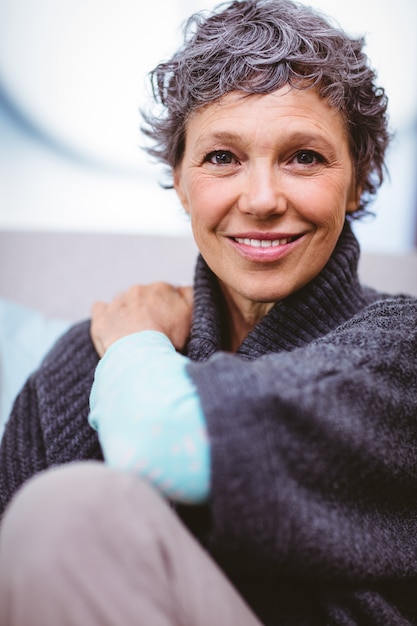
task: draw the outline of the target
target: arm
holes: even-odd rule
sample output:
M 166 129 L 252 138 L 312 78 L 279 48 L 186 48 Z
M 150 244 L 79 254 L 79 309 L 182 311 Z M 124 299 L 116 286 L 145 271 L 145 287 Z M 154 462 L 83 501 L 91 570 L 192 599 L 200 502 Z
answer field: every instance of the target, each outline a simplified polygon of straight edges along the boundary
M 204 419 L 196 390 L 185 370 L 188 359 L 177 352 L 168 338 L 158 331 L 142 331 L 119 339 L 108 349 L 97 367 L 90 399 L 91 412 L 89 418 L 90 424 L 97 430 L 106 461 L 111 466 L 136 473 L 147 480 L 174 501 L 190 504 L 200 503 L 207 499 L 209 490 L 209 447 Z

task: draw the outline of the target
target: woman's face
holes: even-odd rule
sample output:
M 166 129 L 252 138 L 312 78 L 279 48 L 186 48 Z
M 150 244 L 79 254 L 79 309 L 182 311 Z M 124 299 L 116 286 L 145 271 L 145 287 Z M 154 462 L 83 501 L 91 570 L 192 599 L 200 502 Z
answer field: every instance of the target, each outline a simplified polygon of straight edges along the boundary
M 190 217 L 197 246 L 209 266 L 219 279 L 225 293 L 242 312 L 255 303 L 273 303 L 292 294 L 314 278 L 323 268 L 331 255 L 342 229 L 346 213 L 357 209 L 358 195 L 354 179 L 354 170 L 342 117 L 312 90 L 297 90 L 285 87 L 267 95 L 248 95 L 241 92 L 231 92 L 218 101 L 196 111 L 187 123 L 185 151 L 181 163 L 174 172 L 174 184 L 179 197 Z

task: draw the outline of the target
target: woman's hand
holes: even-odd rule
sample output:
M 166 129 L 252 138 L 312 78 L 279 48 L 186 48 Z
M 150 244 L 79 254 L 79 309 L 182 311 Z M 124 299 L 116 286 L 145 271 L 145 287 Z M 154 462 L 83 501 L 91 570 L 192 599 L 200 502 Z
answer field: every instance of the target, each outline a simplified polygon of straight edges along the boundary
M 102 357 L 108 348 L 116 341 L 124 336 L 145 330 L 154 330 L 164 333 L 171 341 L 177 350 L 181 351 L 184 347 L 190 331 L 193 303 L 193 289 L 189 287 L 175 287 L 165 282 L 159 282 L 147 285 L 137 285 L 117 297 L 110 303 L 98 302 L 93 305 L 92 311 L 91 337 L 98 354 Z

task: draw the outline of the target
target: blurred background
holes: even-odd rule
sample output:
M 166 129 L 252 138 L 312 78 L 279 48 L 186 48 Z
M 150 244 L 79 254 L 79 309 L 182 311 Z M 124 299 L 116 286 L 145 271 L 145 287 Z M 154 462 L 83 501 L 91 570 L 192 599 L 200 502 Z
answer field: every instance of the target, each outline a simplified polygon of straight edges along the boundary
M 145 75 L 159 61 L 169 56 L 181 41 L 181 23 L 194 10 L 208 9 L 217 4 L 210 0 L 153 0 L 145 3 L 134 0 L 0 0 L 0 231 L 118 233 L 183 236 L 189 234 L 189 225 L 172 191 L 162 190 L 163 169 L 151 162 L 141 149 L 140 110 L 150 98 Z M 386 181 L 373 207 L 376 217 L 356 226 L 364 250 L 397 254 L 413 250 L 417 242 L 417 3 L 413 0 L 314 0 L 313 5 L 333 17 L 351 34 L 366 34 L 368 53 L 389 96 L 391 127 L 396 134 L 388 159 L 391 178 Z

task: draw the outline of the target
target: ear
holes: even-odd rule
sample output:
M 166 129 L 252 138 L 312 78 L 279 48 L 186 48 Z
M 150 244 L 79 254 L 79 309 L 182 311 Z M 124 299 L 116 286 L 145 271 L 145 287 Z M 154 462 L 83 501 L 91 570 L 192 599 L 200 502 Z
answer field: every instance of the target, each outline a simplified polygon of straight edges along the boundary
M 356 184 L 352 182 L 352 189 L 351 187 L 350 197 L 348 201 L 346 209 L 346 213 L 354 213 L 358 208 L 360 201 L 362 193 L 362 187 L 356 186 Z
M 174 188 L 181 203 L 185 211 L 189 213 L 188 205 L 187 196 L 184 189 L 182 175 L 182 170 L 181 163 L 174 168 L 173 174 L 173 178 Z

